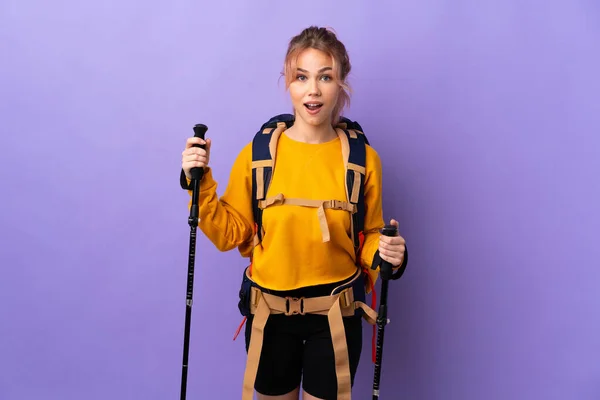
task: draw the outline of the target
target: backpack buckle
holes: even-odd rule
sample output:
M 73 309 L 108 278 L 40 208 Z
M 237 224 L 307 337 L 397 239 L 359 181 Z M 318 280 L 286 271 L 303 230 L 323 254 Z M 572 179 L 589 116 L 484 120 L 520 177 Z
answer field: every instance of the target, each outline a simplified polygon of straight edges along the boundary
M 261 291 L 254 287 L 251 287 L 250 294 L 250 306 L 254 308 L 256 308 L 257 307 L 261 297 Z
M 344 210 L 343 202 L 339 200 L 330 200 L 329 203 L 331 209 L 342 210 Z
M 285 314 L 286 316 L 297 315 L 305 315 L 304 308 L 304 297 L 297 298 L 287 296 L 289 297 L 285 297 L 285 305 L 286 309 Z
M 351 293 L 352 288 L 348 288 L 346 289 L 345 289 L 341 292 L 340 293 L 339 297 L 341 308 L 346 308 L 352 306 L 353 306 L 353 302 L 354 298 L 353 297 L 353 293 Z

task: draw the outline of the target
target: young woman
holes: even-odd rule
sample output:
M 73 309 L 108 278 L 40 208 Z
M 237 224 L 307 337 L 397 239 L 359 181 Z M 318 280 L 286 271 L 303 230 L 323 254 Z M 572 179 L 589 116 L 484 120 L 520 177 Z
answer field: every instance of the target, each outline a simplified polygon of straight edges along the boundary
M 264 292 L 282 298 L 312 298 L 331 295 L 333 289 L 353 279 L 359 265 L 369 269 L 377 249 L 381 257 L 397 268 L 403 265 L 405 254 L 405 241 L 401 236 L 389 237 L 379 234 L 384 225 L 382 214 L 381 162 L 375 150 L 367 145 L 364 183 L 364 241 L 360 260 L 356 260 L 350 229 L 350 215 L 346 210 L 324 209 L 327 234 L 326 238 L 315 208 L 284 204 L 264 209 L 262 220 L 264 231 L 261 243 L 256 246 L 252 204 L 252 142 L 245 146 L 235 160 L 226 190 L 219 199 L 209 165 L 212 140 L 188 139 L 182 155 L 182 169 L 190 183 L 192 167 L 203 167 L 205 172 L 200 188 L 200 228 L 219 250 L 225 251 L 238 248 L 242 255 L 252 258 L 251 280 Z M 284 64 L 284 76 L 293 104 L 295 119 L 293 125 L 280 134 L 277 144 L 276 166 L 268 191 L 268 197 L 281 193 L 287 198 L 322 200 L 347 198 L 341 138 L 335 127 L 349 98 L 346 80 L 351 68 L 345 47 L 329 29 L 309 27 L 290 41 Z M 255 377 L 251 377 L 259 399 L 298 400 L 302 381 L 303 399 L 337 399 L 339 393 L 336 358 L 327 314 L 287 315 L 279 313 L 270 315 L 261 334 L 262 348 Z M 349 372 L 348 387 L 353 384 L 362 346 L 361 315 L 350 315 L 343 318 Z M 257 331 L 252 329 L 254 315 L 249 315 L 246 326 L 246 350 Z M 195 144 L 205 144 L 205 149 L 191 146 Z

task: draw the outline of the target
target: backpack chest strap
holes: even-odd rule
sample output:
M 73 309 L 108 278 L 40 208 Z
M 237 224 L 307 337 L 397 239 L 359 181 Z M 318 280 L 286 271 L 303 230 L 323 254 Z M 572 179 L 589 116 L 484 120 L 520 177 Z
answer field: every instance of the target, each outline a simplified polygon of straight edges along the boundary
M 278 194 L 278 195 L 259 201 L 258 205 L 261 210 L 276 205 L 287 205 L 317 208 L 317 214 L 322 234 L 323 242 L 328 242 L 330 239 L 330 233 L 324 209 L 330 209 L 346 211 L 353 215 L 356 211 L 356 207 L 354 204 L 340 200 L 321 200 L 292 198 L 285 198 L 283 194 Z

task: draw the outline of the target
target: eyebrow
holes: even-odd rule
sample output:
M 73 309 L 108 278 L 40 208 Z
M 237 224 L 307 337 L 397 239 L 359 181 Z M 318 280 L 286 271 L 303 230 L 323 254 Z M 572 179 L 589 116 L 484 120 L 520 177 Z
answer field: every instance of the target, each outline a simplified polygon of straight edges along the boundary
M 322 68 L 317 72 L 321 73 L 328 70 L 332 70 L 332 67 L 324 67 Z M 308 71 L 301 68 L 297 68 L 297 70 L 301 72 L 308 73 Z

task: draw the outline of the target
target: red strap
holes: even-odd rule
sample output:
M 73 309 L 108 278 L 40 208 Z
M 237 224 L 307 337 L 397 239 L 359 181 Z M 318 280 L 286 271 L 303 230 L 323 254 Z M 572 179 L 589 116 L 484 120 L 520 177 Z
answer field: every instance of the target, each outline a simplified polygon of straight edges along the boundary
M 233 340 L 235 341 L 241 330 L 243 326 L 247 319 L 248 318 L 244 317 L 235 334 Z
M 359 246 L 357 250 L 357 260 L 356 258 L 357 263 L 360 263 L 360 258 L 361 254 L 365 239 L 365 236 L 363 231 L 360 231 L 359 234 Z
M 372 330 L 373 328 L 372 339 L 372 360 L 374 364 L 376 361 L 376 324 L 374 324 Z M 374 287 L 372 284 L 372 302 L 371 307 L 374 311 L 376 308 L 376 292 Z
M 370 286 L 372 294 L 371 303 L 371 307 L 374 311 L 376 309 L 377 301 L 377 296 L 373 281 L 371 277 L 366 268 L 363 268 L 363 271 L 367 278 L 369 286 Z M 376 325 L 377 324 L 373 325 L 372 344 L 372 360 L 374 364 L 376 361 Z

